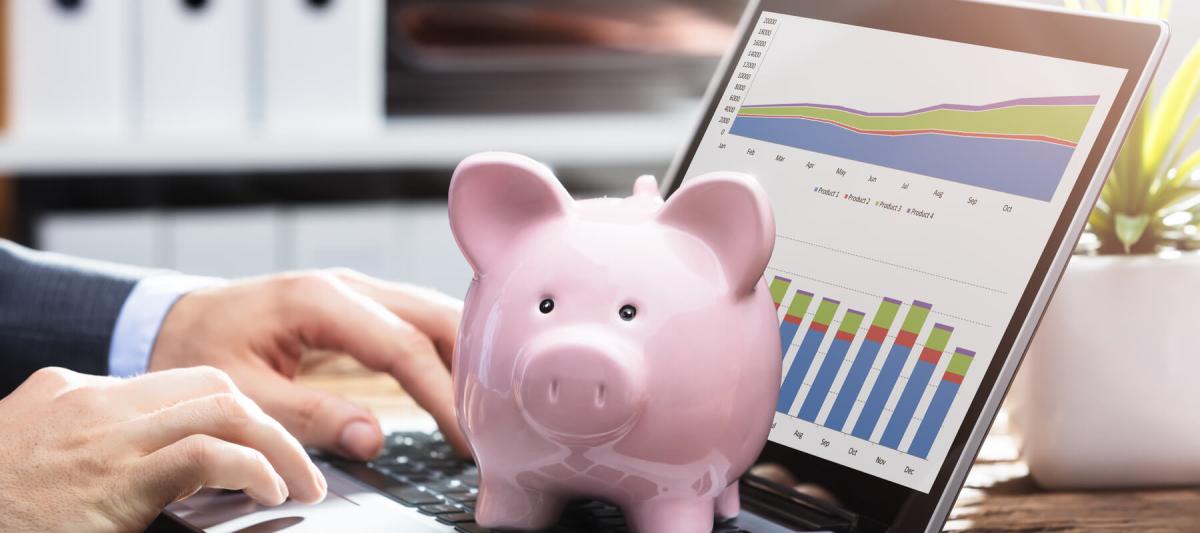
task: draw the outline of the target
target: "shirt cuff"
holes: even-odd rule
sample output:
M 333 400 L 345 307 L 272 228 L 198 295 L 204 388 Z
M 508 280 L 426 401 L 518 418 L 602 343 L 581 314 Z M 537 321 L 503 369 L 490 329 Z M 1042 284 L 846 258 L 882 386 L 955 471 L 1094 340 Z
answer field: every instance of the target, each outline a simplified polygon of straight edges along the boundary
M 124 302 L 114 327 L 108 361 L 109 376 L 128 377 L 143 373 L 147 370 L 154 343 L 166 314 L 177 300 L 185 294 L 198 289 L 220 285 L 226 281 L 216 278 L 190 276 L 175 274 L 163 274 L 144 278 L 136 284 Z

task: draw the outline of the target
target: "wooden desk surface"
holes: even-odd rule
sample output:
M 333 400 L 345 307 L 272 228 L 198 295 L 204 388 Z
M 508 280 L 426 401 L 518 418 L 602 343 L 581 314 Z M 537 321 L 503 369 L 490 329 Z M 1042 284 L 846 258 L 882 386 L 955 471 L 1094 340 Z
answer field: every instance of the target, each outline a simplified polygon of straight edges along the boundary
M 1028 475 L 1028 469 L 1018 456 L 1016 444 L 1002 417 L 985 443 L 946 526 L 946 531 L 1089 531 L 1100 530 L 1123 531 L 1200 531 L 1200 488 L 1151 490 L 1127 490 L 1096 492 L 1050 492 L 1040 489 Z M 373 410 L 385 426 L 416 423 L 433 423 L 390 377 L 365 370 L 343 357 L 320 357 L 306 363 L 300 382 L 342 394 Z

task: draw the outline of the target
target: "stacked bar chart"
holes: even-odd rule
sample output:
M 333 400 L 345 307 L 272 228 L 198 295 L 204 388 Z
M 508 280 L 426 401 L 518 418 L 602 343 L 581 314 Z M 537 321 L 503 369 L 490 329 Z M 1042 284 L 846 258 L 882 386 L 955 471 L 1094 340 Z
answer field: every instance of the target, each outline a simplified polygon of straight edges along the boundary
M 905 301 L 882 296 L 872 316 L 850 307 L 840 311 L 842 302 L 796 287 L 788 277 L 774 276 L 769 287 L 777 309 L 784 309 L 780 329 L 785 367 L 777 407 L 778 412 L 924 459 L 939 433 L 975 353 L 968 349 L 956 347 L 947 362 L 942 360 L 953 337 L 955 327 L 935 321 L 926 329 L 934 305 L 918 300 Z M 939 365 L 944 368 L 940 382 L 930 384 Z M 905 447 L 905 436 L 912 433 L 911 442 Z M 886 357 L 879 359 L 886 346 Z M 819 302 L 810 313 L 814 300 Z
M 883 344 L 901 305 L 901 301 L 885 297 L 876 312 L 872 323 L 848 373 L 842 388 L 824 425 L 838 431 L 842 431 L 848 417 Z
M 812 300 L 813 294 L 798 290 L 793 296 L 782 321 L 780 329 L 781 346 L 791 346 L 803 318 Z M 792 281 L 782 277 L 776 277 L 772 282 L 770 288 L 775 304 L 776 309 L 780 308 L 781 301 Z
M 861 311 L 850 309 L 844 313 L 839 327 L 814 380 L 813 384 L 801 408 L 799 417 L 810 422 L 815 420 L 832 386 L 835 378 L 855 337 L 864 315 Z
M 839 306 L 840 302 L 824 297 L 819 304 L 790 367 L 786 372 L 781 388 L 777 410 L 781 412 L 788 412 L 796 398 L 803 383 L 803 379 L 815 358 Z M 803 299 L 807 293 L 796 291 Z M 784 346 L 791 346 L 791 339 Z
M 896 336 L 880 370 L 877 379 L 866 400 L 863 410 L 854 426 L 852 433 L 855 437 L 869 440 L 873 433 L 893 388 L 898 380 L 901 371 L 914 346 L 918 334 L 927 318 L 932 306 L 925 302 L 913 301 L 905 317 L 900 331 Z
M 969 350 L 960 348 L 956 349 L 921 423 L 907 453 L 923 458 L 927 457 L 929 451 L 942 425 L 967 371 L 974 359 L 975 353 Z
M 880 443 L 894 449 L 899 448 L 900 442 L 909 425 L 921 398 L 945 347 L 954 329 L 943 324 L 935 324 L 926 341 L 920 356 L 912 370 L 897 404 L 886 426 Z

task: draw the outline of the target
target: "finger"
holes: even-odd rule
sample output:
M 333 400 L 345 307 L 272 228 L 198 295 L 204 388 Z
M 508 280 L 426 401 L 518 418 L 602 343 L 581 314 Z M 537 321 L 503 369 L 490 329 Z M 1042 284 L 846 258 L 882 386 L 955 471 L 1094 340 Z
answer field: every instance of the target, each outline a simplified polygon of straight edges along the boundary
M 429 338 L 375 301 L 351 289 L 344 283 L 330 276 L 310 276 L 301 278 L 301 285 L 290 287 L 284 297 L 290 327 L 313 348 L 336 350 L 351 354 L 370 369 L 389 372 L 414 399 L 433 416 L 449 442 L 461 453 L 467 453 L 468 447 L 455 418 L 451 377 Z
M 271 506 L 282 504 L 288 496 L 288 490 L 284 482 L 261 453 L 250 448 L 224 441 L 208 435 L 192 435 L 158 450 L 140 459 L 139 475 L 134 479 L 148 497 L 167 499 L 159 502 L 163 506 L 186 497 L 205 487 L 245 491 L 247 495 L 260 504 Z
M 250 380 L 247 393 L 257 401 L 264 411 L 277 420 L 306 446 L 312 446 L 353 459 L 368 460 L 378 455 L 383 443 L 383 437 L 377 421 L 369 411 L 329 392 L 315 390 L 295 383 L 275 374 Z
M 351 270 L 337 270 L 336 275 L 354 290 L 378 302 L 390 311 L 417 328 L 432 340 L 447 368 L 452 368 L 452 359 L 462 312 L 462 302 L 449 296 L 434 290 L 417 286 L 389 282 L 370 277 Z
M 224 371 L 208 366 L 177 368 L 152 372 L 128 379 L 121 380 L 116 389 L 124 394 L 140 412 L 151 412 L 184 401 L 215 394 L 228 393 L 237 393 L 238 389 L 232 380 Z
M 239 393 L 222 393 L 184 401 L 147 415 L 124 422 L 123 432 L 134 446 L 149 452 L 194 435 L 206 435 L 251 448 L 262 453 L 286 482 L 292 497 L 303 502 L 317 502 L 324 497 L 326 487 L 324 477 L 311 461 L 298 441 L 277 422 L 269 417 L 249 399 Z
M 431 342 L 421 335 L 415 335 L 408 338 L 407 357 L 394 358 L 386 369 L 417 402 L 436 420 L 443 435 L 455 450 L 464 457 L 470 455 L 469 447 L 458 423 L 454 405 L 454 384 L 448 369 L 442 365 Z

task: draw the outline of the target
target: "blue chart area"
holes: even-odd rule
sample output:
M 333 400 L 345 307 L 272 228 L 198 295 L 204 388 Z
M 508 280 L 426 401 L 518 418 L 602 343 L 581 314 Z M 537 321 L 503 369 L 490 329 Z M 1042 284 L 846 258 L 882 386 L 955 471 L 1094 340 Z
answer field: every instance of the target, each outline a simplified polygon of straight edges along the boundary
M 1074 152 L 1074 147 L 1030 140 L 960 136 L 939 134 L 881 135 L 859 133 L 833 124 L 818 121 L 768 117 L 737 116 L 730 130 L 731 134 L 824 154 L 1044 201 L 1052 198 Z

